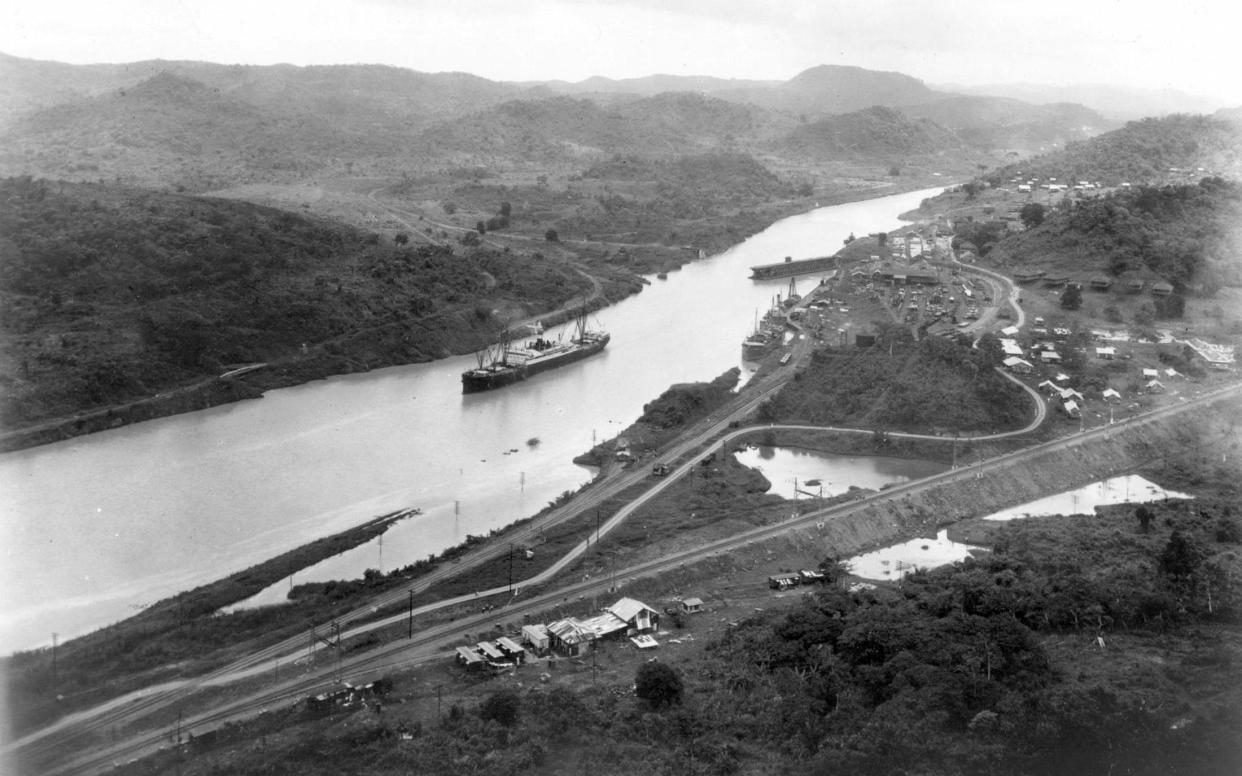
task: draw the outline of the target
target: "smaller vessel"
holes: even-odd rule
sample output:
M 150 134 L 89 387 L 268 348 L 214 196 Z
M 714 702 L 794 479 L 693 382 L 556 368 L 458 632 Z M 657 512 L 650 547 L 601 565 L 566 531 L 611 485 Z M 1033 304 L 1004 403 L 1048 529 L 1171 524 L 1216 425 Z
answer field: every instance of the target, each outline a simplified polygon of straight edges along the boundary
M 785 314 L 781 310 L 779 293 L 771 307 L 760 322 L 756 311 L 756 320 L 754 330 L 742 343 L 742 355 L 744 361 L 758 361 L 782 343 L 784 338 L 784 330 L 787 319 Z

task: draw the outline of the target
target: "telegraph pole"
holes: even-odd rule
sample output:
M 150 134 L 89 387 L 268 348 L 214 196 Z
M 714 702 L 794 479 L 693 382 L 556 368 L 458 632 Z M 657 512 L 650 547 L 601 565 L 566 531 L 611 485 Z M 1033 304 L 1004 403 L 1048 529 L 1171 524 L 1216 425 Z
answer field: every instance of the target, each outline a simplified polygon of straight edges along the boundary
M 412 639 L 413 633 L 413 624 L 412 620 L 413 616 L 413 591 L 412 589 L 408 591 L 409 595 L 408 602 L 408 638 Z
M 511 598 L 513 594 L 513 545 L 510 541 L 509 546 L 508 560 L 509 572 L 508 592 Z

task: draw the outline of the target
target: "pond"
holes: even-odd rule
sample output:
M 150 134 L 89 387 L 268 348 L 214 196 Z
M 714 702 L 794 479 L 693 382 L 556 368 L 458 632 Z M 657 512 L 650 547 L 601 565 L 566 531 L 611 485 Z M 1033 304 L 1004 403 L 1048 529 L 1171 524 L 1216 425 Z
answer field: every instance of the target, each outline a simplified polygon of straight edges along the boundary
M 847 492 L 852 487 L 875 490 L 938 474 L 948 469 L 948 465 L 932 461 L 889 457 L 835 454 L 794 447 L 752 445 L 733 455 L 740 464 L 760 470 L 772 484 L 768 492 L 792 500 L 807 498 L 827 498 Z

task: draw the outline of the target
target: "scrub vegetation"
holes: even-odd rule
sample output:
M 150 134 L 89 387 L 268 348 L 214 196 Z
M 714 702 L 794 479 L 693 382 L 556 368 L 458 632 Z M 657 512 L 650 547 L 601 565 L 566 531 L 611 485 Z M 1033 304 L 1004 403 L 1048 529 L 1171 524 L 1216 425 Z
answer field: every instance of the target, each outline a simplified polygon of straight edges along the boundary
M 997 349 L 971 348 L 969 342 L 929 336 L 918 343 L 911 342 L 908 328 L 885 326 L 886 334 L 871 348 L 823 348 L 815 352 L 808 367 L 771 400 L 761 407 L 757 418 L 762 422 L 803 423 L 923 432 L 943 430 L 976 431 L 1016 428 L 1029 414 L 1030 397 L 991 368 L 999 361 Z

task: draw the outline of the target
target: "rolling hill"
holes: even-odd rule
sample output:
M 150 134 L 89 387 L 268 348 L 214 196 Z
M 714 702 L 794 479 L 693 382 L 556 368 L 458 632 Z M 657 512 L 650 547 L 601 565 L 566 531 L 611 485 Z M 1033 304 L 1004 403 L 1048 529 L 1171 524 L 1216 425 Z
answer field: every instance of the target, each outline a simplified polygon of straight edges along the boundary
M 913 118 L 929 120 L 955 132 L 965 142 L 982 149 L 1014 149 L 1031 152 L 1077 140 L 1084 140 L 1114 127 L 1116 123 L 1081 105 L 1070 103 L 1058 103 L 1039 105 L 1006 98 L 969 96 L 955 96 L 901 108 L 902 112 Z
M 798 127 L 779 141 L 777 147 L 780 151 L 804 157 L 889 161 L 947 153 L 971 153 L 966 143 L 953 132 L 931 121 L 909 118 L 897 110 L 877 106 L 843 115 L 832 116 Z
M 1070 143 L 1065 148 L 999 169 L 988 177 L 995 184 L 1021 173 L 1025 177 L 1100 181 L 1106 185 L 1152 183 L 1198 179 L 1207 175 L 1222 175 L 1237 178 L 1242 171 L 1242 129 L 1235 123 L 1208 116 L 1177 114 L 1127 123 L 1123 127 L 1081 142 Z

